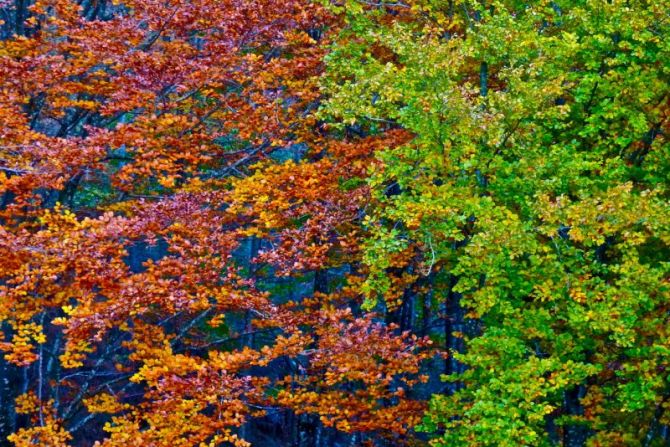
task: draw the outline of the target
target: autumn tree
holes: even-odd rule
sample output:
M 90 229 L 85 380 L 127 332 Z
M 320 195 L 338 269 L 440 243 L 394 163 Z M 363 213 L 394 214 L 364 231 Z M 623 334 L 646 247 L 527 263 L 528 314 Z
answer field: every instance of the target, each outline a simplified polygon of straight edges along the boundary
M 409 391 L 424 380 L 420 363 L 430 355 L 429 342 L 361 310 L 359 242 L 365 233 L 358 225 L 371 190 L 361 179 L 386 141 L 380 137 L 330 141 L 314 114 L 321 94 L 318 82 L 330 33 L 337 31 L 341 17 L 309 1 L 169 1 L 39 0 L 2 3 L 4 39 L 0 43 L 0 107 L 3 132 L 0 136 L 0 320 L 4 337 L 0 349 L 4 352 L 1 431 L 16 446 L 38 445 L 173 446 L 261 444 L 280 429 L 282 442 L 292 445 L 340 440 L 371 445 L 410 444 L 426 403 Z M 289 277 L 295 285 L 312 275 L 314 285 L 291 301 L 272 289 L 272 278 Z M 343 284 L 332 284 L 328 276 L 341 278 Z

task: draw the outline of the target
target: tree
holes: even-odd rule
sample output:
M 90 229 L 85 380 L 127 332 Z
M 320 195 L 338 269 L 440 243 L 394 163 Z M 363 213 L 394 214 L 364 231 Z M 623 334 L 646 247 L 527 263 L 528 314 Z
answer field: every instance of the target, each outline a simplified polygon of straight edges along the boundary
M 667 441 L 667 387 L 668 225 L 668 59 L 666 3 L 589 1 L 487 2 L 418 0 L 409 2 L 344 2 L 333 8 L 347 20 L 328 57 L 328 73 L 322 82 L 329 98 L 321 113 L 341 128 L 357 126 L 365 132 L 380 133 L 400 127 L 413 136 L 381 153 L 369 179 L 374 205 L 365 224 L 371 233 L 365 244 L 363 259 L 370 273 L 364 285 L 368 309 L 394 308 L 404 303 L 419 284 L 429 284 L 447 312 L 445 341 L 457 362 L 446 368 L 446 391 L 434 396 L 422 427 L 435 435 L 433 446 L 660 445 Z
M 263 442 L 263 422 L 284 413 L 291 424 L 275 423 L 271 431 L 289 430 L 281 436 L 292 445 L 304 445 L 308 424 L 315 439 L 348 437 L 353 442 L 402 444 L 410 442 L 426 403 L 406 391 L 421 378 L 420 362 L 429 356 L 429 342 L 359 312 L 361 295 L 327 282 L 328 269 L 360 262 L 356 219 L 370 194 L 359 179 L 382 140 L 327 144 L 311 112 L 316 108 L 326 32 L 338 29 L 338 17 L 308 1 L 102 1 L 39 0 L 3 4 L 5 41 L 0 42 L 0 118 L 4 130 L 0 138 L 0 319 L 4 337 L 2 434 L 17 446 L 38 445 L 248 445 L 248 439 Z M 284 295 L 267 291 L 274 281 L 264 280 L 265 271 L 283 273 L 288 265 L 296 283 L 309 274 L 321 279 L 297 300 L 282 303 Z M 309 143 L 309 161 L 280 163 L 280 151 L 296 152 Z M 260 237 L 265 245 L 280 241 L 277 249 L 258 251 Z M 241 254 L 248 243 L 257 248 Z

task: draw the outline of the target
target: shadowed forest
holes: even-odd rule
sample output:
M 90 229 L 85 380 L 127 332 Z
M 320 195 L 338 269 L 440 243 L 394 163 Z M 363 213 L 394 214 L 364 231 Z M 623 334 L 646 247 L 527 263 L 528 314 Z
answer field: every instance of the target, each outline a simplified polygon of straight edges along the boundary
M 670 445 L 670 0 L 0 0 L 0 447 L 658 447 Z

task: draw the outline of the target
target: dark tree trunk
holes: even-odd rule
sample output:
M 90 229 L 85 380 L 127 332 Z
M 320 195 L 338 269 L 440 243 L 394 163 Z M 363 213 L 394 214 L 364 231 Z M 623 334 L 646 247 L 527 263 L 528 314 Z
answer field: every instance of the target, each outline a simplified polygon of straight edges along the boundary
M 564 397 L 564 412 L 569 415 L 583 415 L 584 410 L 580 400 L 586 395 L 586 388 L 583 384 L 565 392 Z M 584 447 L 589 436 L 589 432 L 587 427 L 573 424 L 571 425 L 566 425 L 563 434 L 563 447 Z

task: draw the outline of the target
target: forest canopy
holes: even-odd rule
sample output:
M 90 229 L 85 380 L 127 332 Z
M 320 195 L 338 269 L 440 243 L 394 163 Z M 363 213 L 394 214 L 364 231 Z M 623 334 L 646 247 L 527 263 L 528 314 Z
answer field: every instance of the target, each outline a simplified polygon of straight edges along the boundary
M 339 447 L 551 447 L 657 447 L 670 445 L 670 0 L 0 0 L 0 446 Z

